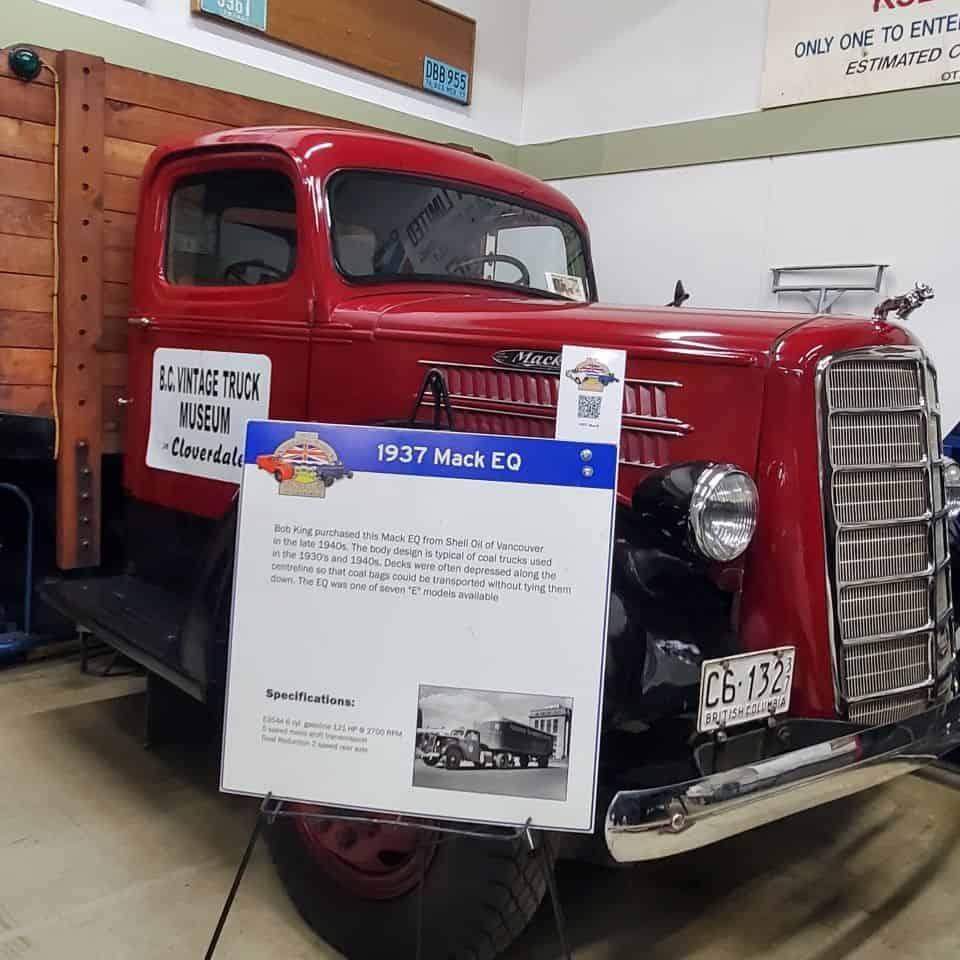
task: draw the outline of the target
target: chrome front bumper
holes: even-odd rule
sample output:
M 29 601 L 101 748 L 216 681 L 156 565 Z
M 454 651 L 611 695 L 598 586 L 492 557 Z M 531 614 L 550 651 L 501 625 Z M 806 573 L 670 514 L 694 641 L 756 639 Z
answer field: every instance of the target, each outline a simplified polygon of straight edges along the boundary
M 605 837 L 610 854 L 620 863 L 659 859 L 702 847 L 745 831 L 883 783 L 935 761 L 960 745 L 960 697 L 909 719 L 845 735 L 769 759 L 672 786 L 620 792 L 614 798 L 606 814 Z

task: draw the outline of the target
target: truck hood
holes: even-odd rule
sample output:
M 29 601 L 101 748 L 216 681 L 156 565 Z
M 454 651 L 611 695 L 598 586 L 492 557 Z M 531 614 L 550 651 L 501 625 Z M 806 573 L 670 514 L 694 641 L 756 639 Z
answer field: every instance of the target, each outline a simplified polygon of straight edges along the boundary
M 402 295 L 394 293 L 364 296 L 340 304 L 333 321 L 386 337 L 428 335 L 493 341 L 518 347 L 530 346 L 559 349 L 564 343 L 589 342 L 591 346 L 627 349 L 631 357 L 696 358 L 741 366 L 768 366 L 775 343 L 790 330 L 811 320 L 810 315 L 729 310 L 610 306 L 474 293 L 441 294 L 411 291 Z M 516 342 L 520 331 L 526 343 Z

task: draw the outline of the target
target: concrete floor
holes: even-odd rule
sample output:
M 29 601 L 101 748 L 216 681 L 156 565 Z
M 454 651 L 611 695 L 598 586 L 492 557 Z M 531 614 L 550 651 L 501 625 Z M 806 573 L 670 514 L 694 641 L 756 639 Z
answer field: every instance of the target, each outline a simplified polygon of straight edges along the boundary
M 0 670 L 0 960 L 116 960 L 201 957 L 251 826 L 254 804 L 220 795 L 208 756 L 185 757 L 177 750 L 144 751 L 141 745 L 142 680 L 84 678 L 74 660 Z M 560 885 L 577 957 L 586 960 L 730 960 L 755 957 L 767 960 L 955 959 L 960 953 L 960 796 L 940 785 L 909 776 L 890 785 L 676 859 L 618 872 L 561 864 Z M 261 846 L 242 888 L 218 955 L 233 960 L 266 957 L 315 960 L 335 956 L 307 931 L 286 899 Z M 556 958 L 549 913 L 544 909 L 508 957 Z

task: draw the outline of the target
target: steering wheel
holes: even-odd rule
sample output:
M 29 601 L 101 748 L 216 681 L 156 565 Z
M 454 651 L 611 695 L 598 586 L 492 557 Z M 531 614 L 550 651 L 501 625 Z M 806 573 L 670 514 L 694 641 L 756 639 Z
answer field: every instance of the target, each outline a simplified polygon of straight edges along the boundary
M 452 272 L 459 268 L 471 266 L 477 264 L 504 262 L 516 268 L 521 274 L 519 284 L 527 287 L 531 285 L 530 272 L 525 264 L 517 258 L 506 254 L 494 253 L 476 257 L 453 261 L 448 265 L 448 269 Z
M 252 259 L 234 262 L 224 269 L 223 280 L 232 280 L 247 285 L 258 285 L 248 281 L 245 274 L 248 268 L 257 268 L 271 275 L 276 280 L 281 281 L 287 279 L 287 273 L 281 269 L 258 259 Z

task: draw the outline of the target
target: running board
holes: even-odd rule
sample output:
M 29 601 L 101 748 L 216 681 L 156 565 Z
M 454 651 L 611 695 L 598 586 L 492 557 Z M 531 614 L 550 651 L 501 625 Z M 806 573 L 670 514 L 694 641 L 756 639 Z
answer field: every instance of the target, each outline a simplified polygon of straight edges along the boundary
M 41 585 L 40 594 L 49 605 L 131 660 L 164 679 L 200 702 L 206 702 L 206 685 L 191 677 L 182 661 L 180 632 L 187 612 L 185 603 L 174 594 L 134 577 L 125 575 L 102 578 L 51 580 Z

